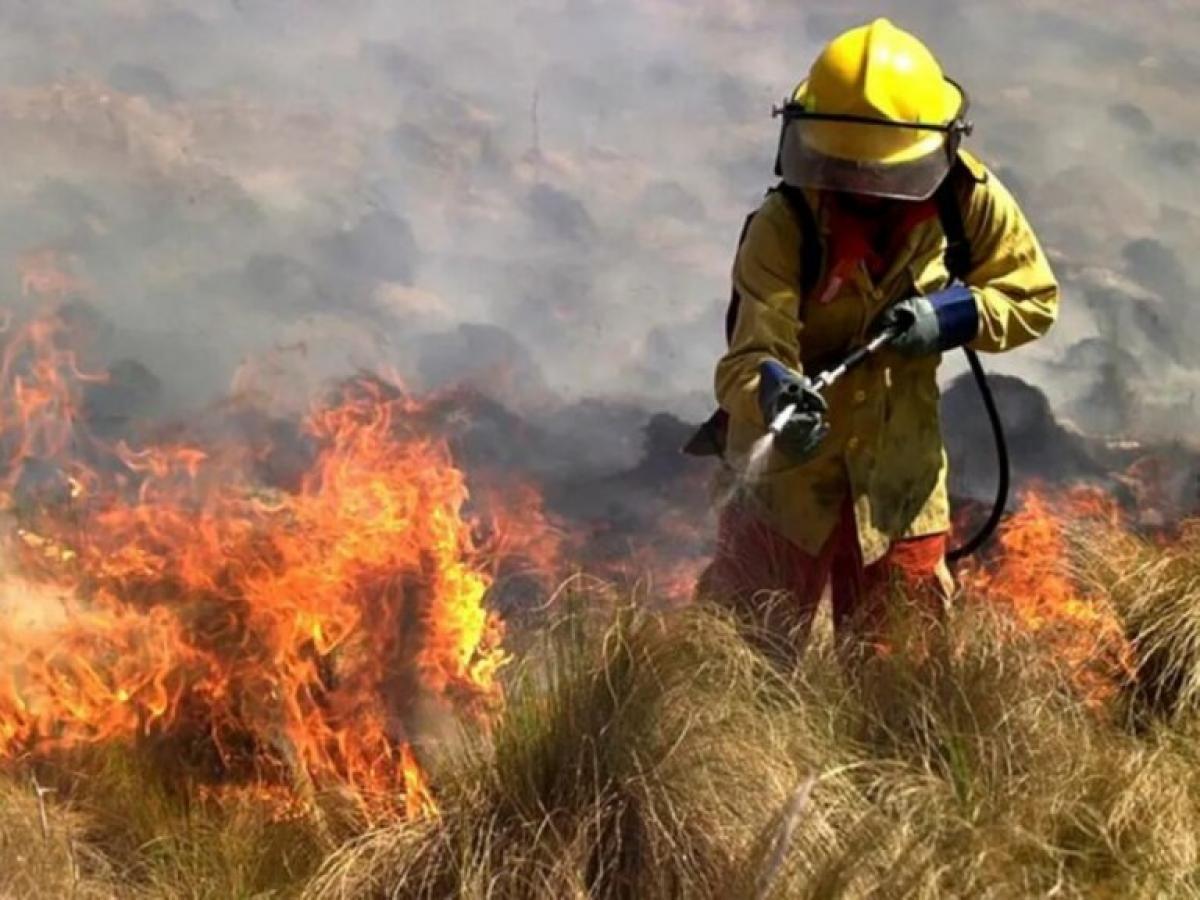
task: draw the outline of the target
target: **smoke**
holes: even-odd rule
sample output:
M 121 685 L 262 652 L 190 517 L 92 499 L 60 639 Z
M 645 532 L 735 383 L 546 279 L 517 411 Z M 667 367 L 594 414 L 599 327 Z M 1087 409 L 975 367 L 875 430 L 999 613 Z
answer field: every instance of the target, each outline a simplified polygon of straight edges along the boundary
M 701 416 L 711 403 L 711 368 L 720 351 L 728 269 L 741 220 L 770 182 L 775 133 L 769 107 L 800 78 L 818 47 L 835 31 L 880 13 L 923 35 L 973 95 L 974 147 L 1016 191 L 1055 261 L 1066 288 L 1062 322 L 1050 338 L 994 365 L 1051 386 L 1049 399 L 1090 427 L 1179 430 L 1197 381 L 1190 353 L 1200 327 L 1191 311 L 1200 224 L 1194 46 L 1200 35 L 1200 13 L 1164 0 L 1095 14 L 1090 4 L 1039 2 L 965 6 L 940 2 L 784 3 L 774 0 L 524 0 L 502 5 L 450 0 L 435 7 L 364 0 L 336 4 L 251 0 L 201 5 L 143 1 L 38 5 L 8 1 L 0 41 L 0 256 L 9 306 L 50 295 L 86 300 L 110 323 L 104 346 L 162 410 L 182 410 L 224 392 L 240 364 L 283 347 L 303 346 L 314 377 L 334 377 L 362 367 L 388 367 L 422 388 L 459 380 L 526 414 L 550 419 L 586 400 Z M 1126 395 L 1154 390 L 1155 405 L 1114 419 L 1096 393 L 1112 383 Z M 589 458 L 630 461 L 628 438 L 578 424 L 599 442 Z M 1092 361 L 1062 377 L 1063 359 Z

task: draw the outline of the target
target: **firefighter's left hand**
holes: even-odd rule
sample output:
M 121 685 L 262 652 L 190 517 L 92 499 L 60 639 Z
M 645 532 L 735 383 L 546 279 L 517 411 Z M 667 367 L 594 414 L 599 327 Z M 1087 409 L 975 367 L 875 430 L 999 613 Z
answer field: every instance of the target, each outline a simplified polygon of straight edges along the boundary
M 914 357 L 938 353 L 967 343 L 976 336 L 979 321 L 975 298 L 970 289 L 963 285 L 953 285 L 946 289 L 927 296 L 914 296 L 901 301 L 888 308 L 880 317 L 879 324 L 881 329 L 897 327 L 902 331 L 890 344 L 898 352 Z

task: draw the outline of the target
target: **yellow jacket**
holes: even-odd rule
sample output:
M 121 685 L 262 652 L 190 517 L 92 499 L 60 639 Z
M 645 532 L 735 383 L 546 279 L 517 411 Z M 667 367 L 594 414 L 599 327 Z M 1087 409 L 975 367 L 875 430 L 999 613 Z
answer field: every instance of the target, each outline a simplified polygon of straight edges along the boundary
M 912 359 L 885 349 L 828 390 L 830 432 L 814 457 L 798 465 L 773 450 L 762 475 L 747 487 L 754 505 L 772 526 L 807 552 L 817 553 L 834 527 L 848 492 L 852 495 L 864 563 L 881 559 L 893 540 L 947 531 L 950 525 L 946 480 L 947 462 L 940 429 L 937 371 L 941 356 Z M 915 226 L 877 285 L 862 266 L 826 304 L 809 297 L 800 316 L 800 228 L 783 196 L 772 192 L 753 219 L 734 263 L 733 281 L 742 298 L 729 348 L 716 368 L 716 396 L 730 416 L 727 456 L 736 468 L 765 428 L 758 403 L 758 365 L 770 357 L 815 377 L 819 368 L 865 342 L 871 323 L 887 305 L 914 294 L 926 295 L 946 287 L 950 279 L 944 263 L 945 237 L 937 217 Z M 963 153 L 964 161 L 978 182 L 961 208 L 974 264 L 967 281 L 977 299 L 980 332 L 969 346 L 978 351 L 997 352 L 1013 349 L 1046 333 L 1056 319 L 1059 295 L 1057 282 L 1032 230 L 1008 190 L 979 163 Z M 819 193 L 806 195 L 824 234 L 826 214 Z

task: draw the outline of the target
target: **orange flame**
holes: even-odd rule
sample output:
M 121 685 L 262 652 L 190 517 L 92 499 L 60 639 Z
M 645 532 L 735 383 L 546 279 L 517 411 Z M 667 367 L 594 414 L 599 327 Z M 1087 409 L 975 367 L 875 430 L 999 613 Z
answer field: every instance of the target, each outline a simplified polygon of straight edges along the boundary
M 444 442 L 417 432 L 411 423 L 419 406 L 396 388 L 369 378 L 350 383 L 331 401 L 315 406 L 305 424 L 305 437 L 316 450 L 295 491 L 264 489 L 249 473 L 260 451 L 231 443 L 105 447 L 88 435 L 80 417 L 82 388 L 91 377 L 80 372 L 57 317 L 36 319 L 7 336 L 0 369 L 0 448 L 6 453 L 3 483 L 14 523 L 7 543 L 13 577 L 4 581 L 10 600 L 26 608 L 26 616 L 0 618 L 0 759 L 104 741 L 130 741 L 143 736 L 205 741 L 230 776 L 317 787 L 334 785 L 353 790 L 369 812 L 430 813 L 436 807 L 409 747 L 407 717 L 418 694 L 482 715 L 501 698 L 496 673 L 503 661 L 500 620 L 483 604 L 490 582 L 461 511 L 468 492 Z M 48 590 L 26 591 L 16 602 L 17 576 Z M 58 476 L 30 484 L 30 472 L 49 469 Z
M 554 521 L 544 508 L 541 492 L 536 485 L 501 473 L 490 473 L 472 496 L 478 507 L 480 549 L 489 561 L 493 572 L 498 573 L 502 563 L 517 561 L 523 571 L 545 582 L 563 570 L 566 533 L 562 524 Z
M 1071 573 L 1068 523 L 1092 521 L 1116 526 L 1120 519 L 1115 504 L 1098 490 L 1077 488 L 1051 499 L 1045 491 L 1033 490 L 1023 496 L 1021 510 L 1007 520 L 999 536 L 1000 551 L 995 560 L 970 566 L 960 579 L 971 597 L 1007 608 L 1026 633 L 1043 642 L 1067 668 L 1085 702 L 1098 709 L 1110 699 L 1121 682 L 1133 675 L 1132 652 L 1115 612 L 1106 602 L 1081 590 Z

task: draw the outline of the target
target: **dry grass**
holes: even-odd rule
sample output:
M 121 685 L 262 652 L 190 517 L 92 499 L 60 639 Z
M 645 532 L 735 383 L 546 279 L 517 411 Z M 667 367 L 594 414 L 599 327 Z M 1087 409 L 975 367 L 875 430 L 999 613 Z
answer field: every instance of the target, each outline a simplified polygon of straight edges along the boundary
M 391 897 L 967 897 L 1200 895 L 1200 846 L 1193 833 L 1200 818 L 1200 771 L 1189 745 L 1173 732 L 1130 733 L 1082 707 L 1065 676 L 1002 620 L 978 610 L 960 613 L 918 661 L 903 654 L 872 662 L 847 680 L 826 646 L 816 646 L 795 672 L 779 673 L 748 649 L 729 622 L 709 613 L 694 610 L 671 618 L 627 614 L 597 637 L 560 636 L 536 676 L 531 672 L 491 741 L 478 741 L 438 774 L 444 813 L 438 821 L 387 828 L 365 835 L 332 856 L 310 888 L 312 898 Z
M 1121 532 L 1106 533 L 1099 541 L 1094 535 L 1083 535 L 1076 543 L 1078 577 L 1103 596 L 1109 597 L 1119 612 L 1135 645 L 1138 671 L 1130 712 L 1142 722 L 1150 718 L 1186 729 L 1200 711 L 1200 522 L 1189 522 L 1168 542 Z
M 689 614 L 671 622 L 626 611 L 604 628 L 571 616 L 548 634 L 544 651 L 519 674 L 508 710 L 490 740 L 467 740 L 434 776 L 443 810 L 440 820 L 369 833 L 338 853 L 311 890 L 312 895 L 354 897 L 397 892 L 404 896 L 624 896 L 686 896 L 724 876 L 750 848 L 762 817 L 743 800 L 754 795 L 764 806 L 780 808 L 801 780 L 802 758 L 793 758 L 792 745 L 802 724 L 787 685 L 722 622 L 715 630 L 705 618 Z
M 1120 609 L 1136 650 L 1139 679 L 1109 711 L 1089 710 L 1051 654 L 999 615 L 965 602 L 940 631 L 917 642 L 894 636 L 895 653 L 846 670 L 822 635 L 795 666 L 780 668 L 751 648 L 732 622 L 713 612 L 586 614 L 587 597 L 545 633 L 510 673 L 510 704 L 490 734 L 469 733 L 428 753 L 440 816 L 362 832 L 332 850 L 314 822 L 270 823 L 252 804 L 196 804 L 136 753 L 93 756 L 67 777 L 54 773 L 50 838 L 42 839 L 32 789 L 16 780 L 0 790 L 0 896 L 137 896 L 365 898 L 616 898 L 1200 897 L 1200 611 L 1200 537 L 1188 532 L 1167 547 L 1124 535 L 1090 536 L 1075 548 L 1081 577 Z
M 7 898 L 97 898 L 113 896 L 115 888 L 113 873 L 102 853 L 80 839 L 84 829 L 79 814 L 59 808 L 32 780 L 25 782 L 17 780 L 0 782 L 0 897 Z
M 332 846 L 320 821 L 305 818 L 281 820 L 253 797 L 230 794 L 219 801 L 203 800 L 193 784 L 168 773 L 173 771 L 150 749 L 109 748 L 59 759 L 39 766 L 39 778 L 52 789 L 43 802 L 49 837 L 42 838 L 40 813 L 32 785 L 15 777 L 0 784 L 0 897 L 240 898 L 296 895 Z

